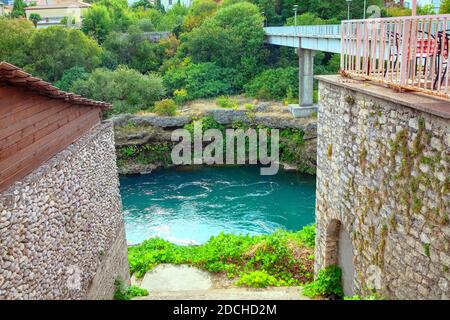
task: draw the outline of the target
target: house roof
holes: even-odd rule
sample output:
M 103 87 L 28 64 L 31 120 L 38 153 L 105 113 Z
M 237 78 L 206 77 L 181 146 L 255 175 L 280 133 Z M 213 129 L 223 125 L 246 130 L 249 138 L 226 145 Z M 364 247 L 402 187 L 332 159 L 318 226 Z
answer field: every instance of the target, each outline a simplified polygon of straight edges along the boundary
M 82 97 L 73 93 L 63 91 L 49 83 L 39 78 L 33 76 L 27 73 L 18 67 L 3 61 L 4 62 L 0 62 L 0 83 L 3 82 L 15 86 L 25 87 L 38 93 L 38 94 L 57 99 L 62 99 L 68 102 L 72 102 L 80 105 L 93 106 L 99 107 L 107 110 L 113 106 L 111 104 Z
M 26 6 L 25 11 L 30 10 L 43 9 L 47 9 L 68 8 L 72 7 L 77 8 L 88 8 L 92 6 L 88 3 L 82 2 L 83 1 L 69 0 L 63 0 L 61 1 L 57 1 L 54 3 L 48 4 L 44 4 L 33 6 L 27 7 Z

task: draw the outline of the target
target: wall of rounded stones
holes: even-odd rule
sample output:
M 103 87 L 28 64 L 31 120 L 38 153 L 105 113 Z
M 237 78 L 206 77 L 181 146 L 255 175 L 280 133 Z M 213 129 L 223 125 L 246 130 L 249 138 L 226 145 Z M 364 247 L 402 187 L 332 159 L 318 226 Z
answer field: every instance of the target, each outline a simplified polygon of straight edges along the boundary
M 116 165 L 113 130 L 111 124 L 100 124 L 92 129 L 77 141 L 45 163 L 32 173 L 0 194 L 0 299 L 55 299 L 112 298 L 114 290 L 114 279 L 119 276 L 127 283 L 129 279 L 121 206 Z M 104 266 L 114 260 L 122 262 L 110 266 Z M 107 269 L 107 276 L 98 275 Z
M 449 222 L 450 204 L 450 120 L 398 104 L 385 99 L 345 87 L 336 82 L 319 81 L 320 100 L 318 116 L 317 187 L 316 219 L 317 229 L 315 271 L 323 268 L 336 248 L 329 226 L 337 220 L 341 222 L 340 226 L 350 234 L 353 247 L 354 287 L 357 294 L 370 294 L 375 291 L 382 296 L 395 299 L 450 299 L 450 226 Z

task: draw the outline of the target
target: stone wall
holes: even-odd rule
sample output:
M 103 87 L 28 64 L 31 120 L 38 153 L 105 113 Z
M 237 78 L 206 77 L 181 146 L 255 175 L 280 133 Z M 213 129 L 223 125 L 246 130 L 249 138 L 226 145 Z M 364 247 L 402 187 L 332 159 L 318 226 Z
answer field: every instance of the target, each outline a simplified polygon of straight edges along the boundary
M 316 223 L 317 228 L 315 272 L 330 264 L 338 264 L 348 247 L 352 250 L 352 267 L 343 266 L 354 287 L 345 291 L 366 295 L 375 291 L 383 297 L 395 299 L 450 299 L 450 227 L 449 223 L 450 201 L 449 163 L 450 155 L 450 114 L 448 103 L 433 102 L 418 95 L 406 94 L 411 101 L 402 105 L 400 101 L 402 96 L 388 89 L 337 77 L 321 77 L 319 82 L 318 143 Z M 340 247 L 341 231 L 350 234 L 351 243 L 344 248 Z
M 121 210 L 121 201 L 118 186 L 113 130 L 111 124 L 102 124 L 95 127 L 67 148 L 42 165 L 36 170 L 0 194 L 0 299 L 84 299 L 89 298 L 108 299 L 113 297 L 115 277 L 122 277 L 126 284 L 129 278 L 124 227 Z

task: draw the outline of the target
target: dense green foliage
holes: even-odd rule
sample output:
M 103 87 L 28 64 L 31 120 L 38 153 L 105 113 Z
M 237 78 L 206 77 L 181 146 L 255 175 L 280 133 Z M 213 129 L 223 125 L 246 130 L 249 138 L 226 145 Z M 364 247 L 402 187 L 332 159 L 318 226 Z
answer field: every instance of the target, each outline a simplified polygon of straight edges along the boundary
M 342 272 L 340 268 L 334 265 L 332 265 L 318 271 L 317 279 L 310 283 L 304 286 L 303 290 L 303 294 L 310 297 L 326 297 L 341 298 L 344 296 L 342 288 L 341 281 Z
M 289 96 L 294 97 L 298 97 L 298 68 L 292 67 L 288 67 L 282 68 L 269 69 L 262 72 L 244 86 L 246 94 L 252 97 L 264 99 L 268 99 L 281 100 Z
M 144 296 L 148 296 L 148 292 L 146 289 L 140 288 L 134 285 L 128 286 L 130 287 L 125 287 L 124 282 L 119 278 L 115 280 L 114 285 L 115 285 L 114 300 L 130 300 L 135 297 Z
M 28 47 L 26 39 L 28 39 L 34 31 L 33 25 L 31 21 L 24 19 L 10 19 L 0 18 L 0 30 L 3 30 L 0 34 L 0 61 L 6 61 L 19 66 L 25 66 L 27 63 L 27 51 Z
M 288 128 L 279 131 L 279 157 L 282 162 L 296 165 L 299 172 L 311 174 L 315 174 L 312 167 L 304 162 L 305 143 L 303 138 L 305 133 L 302 130 L 293 128 Z M 226 127 L 215 120 L 213 116 L 205 116 L 185 125 L 184 128 L 193 134 L 194 130 L 194 123 L 201 123 L 203 132 L 209 129 L 216 129 L 222 132 L 223 136 L 226 137 L 225 131 Z M 251 121 L 253 107 L 247 106 L 249 122 L 236 122 L 232 124 L 232 128 L 246 130 L 253 127 Z M 269 133 L 267 142 L 269 147 L 271 142 L 270 137 L 270 128 L 257 127 L 255 129 L 257 133 L 260 129 L 268 129 Z M 226 107 L 233 107 L 234 103 L 225 98 Z M 223 151 L 224 157 L 226 154 L 226 138 L 224 138 L 223 144 L 224 148 Z M 246 153 L 249 150 L 248 139 L 246 139 Z M 307 243 L 314 243 L 314 237 Z
M 172 163 L 171 156 L 171 152 L 173 145 L 169 142 L 157 142 L 141 145 L 135 145 L 119 147 L 117 149 L 118 160 L 117 161 L 119 168 L 123 168 L 127 163 L 131 162 L 145 165 L 148 164 L 160 164 L 164 166 L 168 165 Z
M 187 62 L 187 64 L 167 71 L 164 77 L 164 83 L 170 92 L 182 89 L 186 90 L 188 99 L 194 99 L 208 97 L 212 97 L 225 94 L 231 94 L 236 92 L 235 80 L 236 72 L 234 68 L 222 68 L 211 62 L 194 64 Z
M 61 79 L 55 82 L 55 86 L 65 91 L 70 91 L 72 88 L 73 83 L 77 81 L 78 80 L 87 80 L 89 77 L 89 75 L 83 67 L 75 66 L 75 67 L 65 70 Z
M 442 0 L 441 2 L 440 11 L 438 11 L 442 14 L 445 14 L 450 13 L 450 0 Z
M 115 70 L 97 69 L 85 80 L 80 79 L 72 84 L 72 90 L 84 96 L 94 99 L 109 102 L 113 104 L 113 108 L 112 113 L 132 113 L 139 110 L 152 109 L 154 103 L 160 99 L 165 93 L 161 78 L 157 75 L 153 74 L 144 75 L 134 70 L 124 66 L 120 66 Z
M 94 40 L 88 37 L 78 30 L 58 27 L 50 27 L 45 29 L 41 29 L 31 35 L 26 53 L 27 53 L 27 60 L 26 70 L 49 81 L 54 81 L 61 78 L 65 70 L 69 69 L 76 66 L 85 68 L 86 71 L 91 71 L 100 64 L 100 60 L 101 48 Z
M 155 106 L 153 111 L 157 114 L 163 116 L 173 116 L 176 114 L 177 106 L 175 102 L 171 99 L 164 99 L 155 103 Z
M 247 273 L 242 274 L 239 279 L 236 283 L 238 285 L 256 288 L 264 288 L 270 286 L 280 286 L 284 285 L 284 281 L 280 281 L 275 277 L 263 270 L 256 271 L 252 271 Z
M 129 254 L 130 270 L 138 276 L 142 276 L 148 271 L 160 263 L 190 264 L 212 272 L 227 274 L 229 278 L 241 277 L 240 284 L 253 286 L 276 285 L 295 285 L 311 281 L 313 276 L 313 250 L 303 242 L 305 231 L 289 232 L 280 230 L 272 234 L 255 236 L 222 234 L 210 239 L 207 243 L 197 246 L 179 246 L 158 238 L 154 238 L 144 241 L 141 245 L 129 247 Z

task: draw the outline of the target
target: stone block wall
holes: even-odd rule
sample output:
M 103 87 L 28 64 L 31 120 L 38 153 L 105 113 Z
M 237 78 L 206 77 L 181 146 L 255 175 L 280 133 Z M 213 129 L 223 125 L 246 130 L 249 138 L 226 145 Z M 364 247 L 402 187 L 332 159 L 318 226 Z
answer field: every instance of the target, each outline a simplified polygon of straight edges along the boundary
M 326 81 L 322 78 L 319 82 L 320 101 L 318 115 L 318 150 L 316 219 L 317 229 L 315 272 L 330 264 L 338 264 L 345 251 L 351 250 L 353 269 L 344 267 L 344 273 L 349 271 L 354 293 L 366 295 L 376 292 L 385 298 L 400 299 L 450 299 L 450 226 L 449 222 L 450 204 L 450 118 L 411 108 L 389 99 L 389 89 L 381 89 L 385 94 L 372 95 L 361 89 L 369 84 L 358 85 L 359 90 L 352 90 L 351 84 L 342 85 L 337 81 Z M 339 230 L 350 235 L 351 243 L 344 248 L 339 247 Z
M 109 299 L 113 297 L 115 278 L 120 277 L 129 284 L 129 275 L 124 227 L 121 209 L 121 202 L 118 185 L 113 132 L 111 124 L 101 124 L 96 126 L 67 148 L 42 165 L 36 170 L 0 194 L 0 299 Z

